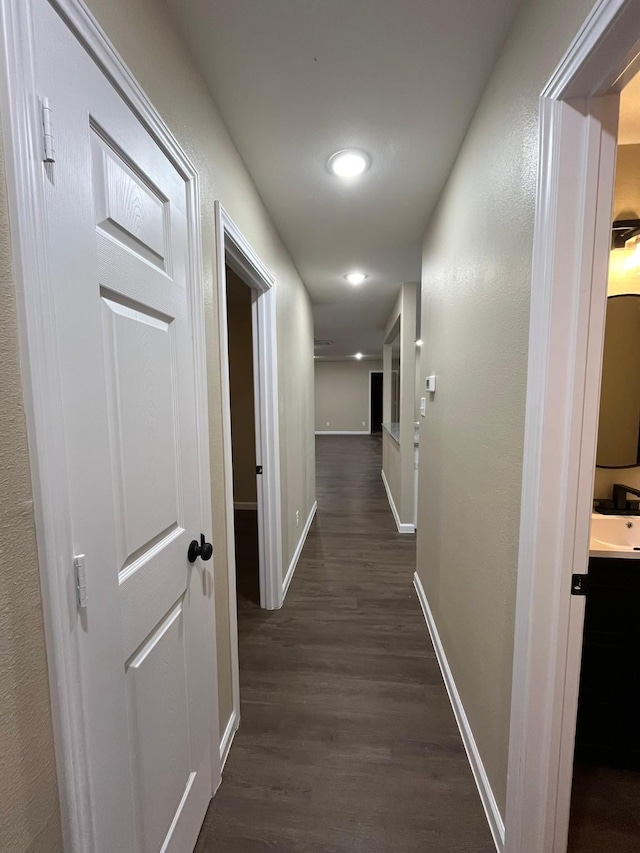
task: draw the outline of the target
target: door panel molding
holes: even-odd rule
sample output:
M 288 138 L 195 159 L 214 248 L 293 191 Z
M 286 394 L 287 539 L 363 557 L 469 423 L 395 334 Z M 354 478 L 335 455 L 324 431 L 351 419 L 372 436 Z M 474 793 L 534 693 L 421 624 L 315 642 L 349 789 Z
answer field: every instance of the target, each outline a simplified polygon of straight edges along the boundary
M 52 291 L 48 274 L 47 228 L 43 184 L 43 148 L 40 98 L 47 95 L 37 88 L 32 10 L 47 0 L 0 0 L 0 37 L 4 46 L 5 71 L 0 82 L 0 108 L 2 112 L 7 184 L 12 233 L 12 255 L 17 294 L 22 369 L 42 595 L 64 847 L 71 853 L 90 853 L 95 847 L 91 820 L 92 806 L 80 680 L 80 653 L 71 627 L 80 619 L 76 607 L 63 410 Z M 194 335 L 193 360 L 196 388 L 197 451 L 202 531 L 211 531 L 211 515 L 201 248 L 198 173 L 131 74 L 82 0 L 48 0 L 52 6 L 166 155 L 185 182 L 187 201 L 189 308 Z M 218 704 L 212 706 L 211 765 L 214 791 L 220 779 Z M 215 638 L 211 637 L 211 678 L 217 684 Z

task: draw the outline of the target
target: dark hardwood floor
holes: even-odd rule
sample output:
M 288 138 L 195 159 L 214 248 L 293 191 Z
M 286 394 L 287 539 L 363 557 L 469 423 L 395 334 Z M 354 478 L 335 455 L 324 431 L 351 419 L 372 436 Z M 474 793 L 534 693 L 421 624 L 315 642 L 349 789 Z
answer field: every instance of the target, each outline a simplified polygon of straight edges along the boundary
M 236 592 L 238 601 L 259 607 L 260 599 L 258 541 L 257 510 L 250 510 L 244 509 L 235 511 L 234 515 L 235 535 L 236 579 Z
M 576 762 L 574 768 L 568 853 L 638 853 L 640 849 L 640 775 L 637 771 L 603 767 Z
M 222 785 L 210 806 L 197 847 L 197 853 L 257 853 L 262 850 L 289 853 L 492 853 L 494 848 L 413 586 L 415 559 L 414 536 L 397 534 L 381 480 L 381 435 L 369 437 L 319 437 L 317 441 L 317 513 L 282 610 L 275 612 L 260 611 L 248 598 L 239 597 L 239 628 L 242 721 L 224 771 Z

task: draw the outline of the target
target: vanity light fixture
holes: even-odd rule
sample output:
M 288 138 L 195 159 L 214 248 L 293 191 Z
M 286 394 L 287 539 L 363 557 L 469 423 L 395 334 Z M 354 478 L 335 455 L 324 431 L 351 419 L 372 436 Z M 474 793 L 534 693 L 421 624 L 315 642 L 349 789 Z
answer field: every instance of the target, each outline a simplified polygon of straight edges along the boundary
M 342 178 L 351 178 L 358 177 L 370 168 L 371 162 L 371 157 L 367 152 L 357 149 L 343 149 L 333 154 L 328 161 L 328 167 L 330 172 L 335 175 Z
M 354 357 L 358 360 L 360 360 L 363 358 L 363 354 L 361 352 L 357 352 Z
M 352 285 L 358 285 L 362 283 L 368 276 L 366 274 L 359 272 L 352 272 L 345 275 L 345 279 Z

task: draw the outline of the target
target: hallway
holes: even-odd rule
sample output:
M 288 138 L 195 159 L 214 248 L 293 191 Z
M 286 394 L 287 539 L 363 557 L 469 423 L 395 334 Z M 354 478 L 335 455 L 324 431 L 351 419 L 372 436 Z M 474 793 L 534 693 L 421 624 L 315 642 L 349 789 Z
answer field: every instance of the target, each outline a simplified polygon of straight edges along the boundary
M 239 626 L 242 720 L 223 774 L 223 782 L 208 811 L 195 853 L 255 853 L 268 850 L 295 853 L 492 853 L 494 847 L 412 583 L 415 560 L 415 537 L 397 533 L 381 479 L 381 437 L 325 436 L 316 439 L 318 511 L 282 610 L 270 613 L 241 598 L 239 606 Z

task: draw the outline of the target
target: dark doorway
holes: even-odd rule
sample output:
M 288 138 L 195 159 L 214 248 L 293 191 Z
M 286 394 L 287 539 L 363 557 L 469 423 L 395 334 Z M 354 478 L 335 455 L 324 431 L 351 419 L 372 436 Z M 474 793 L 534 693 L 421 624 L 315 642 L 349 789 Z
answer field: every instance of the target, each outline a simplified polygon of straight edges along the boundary
M 382 431 L 383 408 L 383 371 L 370 371 L 370 421 L 371 433 L 378 433 Z
M 253 372 L 252 293 L 250 288 L 230 267 L 226 266 L 229 369 L 229 383 L 231 418 L 236 574 L 236 590 L 238 599 L 246 599 L 259 607 L 260 600 L 256 465 L 255 416 L 255 398 Z

